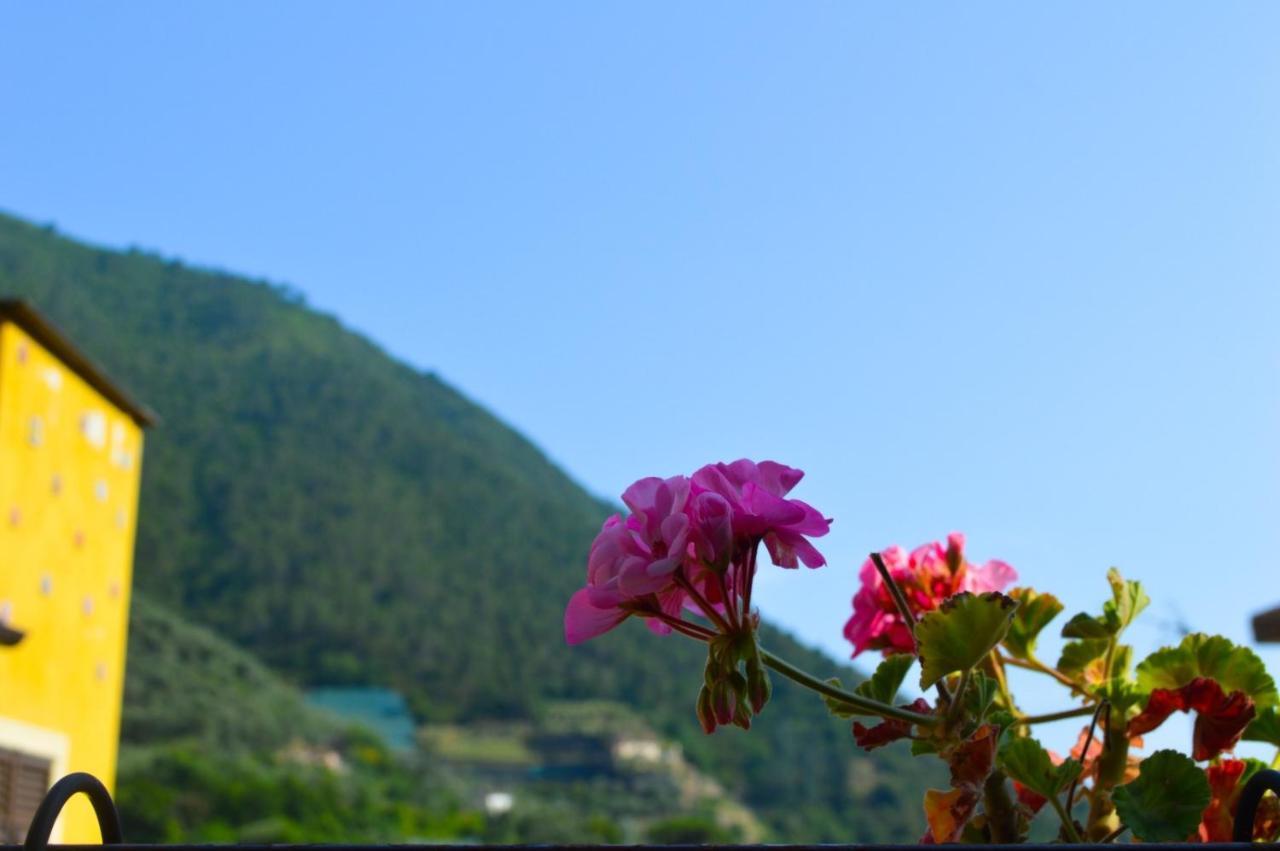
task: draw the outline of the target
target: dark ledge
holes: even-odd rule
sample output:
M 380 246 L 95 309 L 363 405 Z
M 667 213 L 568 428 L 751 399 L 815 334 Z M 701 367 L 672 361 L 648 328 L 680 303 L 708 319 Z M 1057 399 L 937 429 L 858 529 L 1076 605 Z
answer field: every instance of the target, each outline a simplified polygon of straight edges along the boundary
M 25 632 L 14 628 L 0 622 L 0 646 L 14 646 L 21 642 L 25 636 Z

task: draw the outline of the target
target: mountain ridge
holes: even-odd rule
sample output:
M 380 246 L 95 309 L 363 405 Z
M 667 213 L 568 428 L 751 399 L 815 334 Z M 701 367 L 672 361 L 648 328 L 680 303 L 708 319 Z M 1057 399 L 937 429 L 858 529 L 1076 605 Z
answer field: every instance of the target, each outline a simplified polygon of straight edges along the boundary
M 311 311 L 290 290 L 143 254 L 86 246 L 7 216 L 0 216 L 0 294 L 29 298 L 165 420 L 147 439 L 135 583 L 157 602 L 231 640 L 297 684 L 380 684 L 402 690 L 421 719 L 441 721 L 528 716 L 542 700 L 592 698 L 621 701 L 645 713 L 659 730 L 681 742 L 692 760 L 760 813 L 780 837 L 794 841 L 902 839 L 920 835 L 917 806 L 898 812 L 901 787 L 923 776 L 900 750 L 856 755 L 846 726 L 827 717 L 819 700 L 783 681 L 753 731 L 703 737 L 692 715 L 703 649 L 677 638 L 658 639 L 634 623 L 581 647 L 567 648 L 560 633 L 563 604 L 582 580 L 586 549 L 611 505 L 581 488 L 538 447 L 429 371 L 416 370 L 327 314 Z M 769 627 L 763 637 L 770 648 L 814 671 L 855 678 L 853 670 Z M 864 806 L 878 815 L 870 822 L 852 812 Z

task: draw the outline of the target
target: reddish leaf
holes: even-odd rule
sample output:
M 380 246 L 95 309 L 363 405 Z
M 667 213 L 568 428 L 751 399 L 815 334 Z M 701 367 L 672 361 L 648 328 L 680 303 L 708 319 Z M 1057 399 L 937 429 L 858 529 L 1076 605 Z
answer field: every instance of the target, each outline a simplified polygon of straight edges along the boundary
M 951 771 L 951 780 L 953 787 L 968 785 L 979 787 L 986 781 L 993 768 L 998 740 L 998 727 L 988 724 L 979 728 L 969 739 L 958 746 L 952 751 L 948 760 Z
M 953 843 L 958 841 L 966 824 L 972 816 L 980 798 L 980 792 L 973 787 L 967 786 L 944 792 L 937 790 L 928 790 L 925 796 L 924 807 L 929 830 L 928 836 L 937 844 Z
M 1239 782 L 1249 767 L 1245 760 L 1226 759 L 1206 767 L 1206 777 L 1209 783 L 1212 796 L 1209 805 L 1205 808 L 1196 838 L 1203 842 L 1232 842 L 1234 823 L 1243 786 Z M 1272 842 L 1280 828 L 1280 800 L 1273 796 L 1265 796 L 1260 802 L 1255 817 L 1253 839 Z
M 861 723 L 855 721 L 852 726 L 853 734 L 857 745 L 869 751 L 909 736 L 913 725 L 909 722 L 893 719 L 886 719 L 872 727 L 867 727 Z M 927 701 L 922 698 L 918 698 L 903 708 L 924 714 L 931 713 L 931 707 Z
M 1210 787 L 1212 796 L 1209 804 L 1204 811 L 1198 832 L 1200 840 L 1204 842 L 1232 842 L 1235 805 L 1237 801 L 1236 786 L 1246 767 L 1246 763 L 1242 760 L 1229 759 L 1207 767 L 1206 774 Z
M 1193 737 L 1193 757 L 1197 762 L 1212 759 L 1225 750 L 1234 749 L 1246 727 L 1254 718 L 1256 710 L 1253 700 L 1240 690 L 1225 695 L 1220 684 L 1215 680 L 1199 676 L 1178 689 L 1154 689 L 1144 710 L 1129 722 L 1127 732 L 1130 737 L 1149 732 L 1157 728 L 1175 711 L 1193 711 L 1197 713 Z
M 1012 781 L 1018 802 L 1022 805 L 1033 815 L 1037 814 L 1047 803 L 1047 798 L 1015 781 Z

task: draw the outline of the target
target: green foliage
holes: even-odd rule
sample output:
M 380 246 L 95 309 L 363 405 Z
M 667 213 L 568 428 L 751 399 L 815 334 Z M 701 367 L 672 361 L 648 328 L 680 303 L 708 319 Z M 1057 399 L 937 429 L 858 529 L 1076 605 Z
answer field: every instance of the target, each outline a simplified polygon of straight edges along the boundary
M 1246 729 L 1243 735 L 1244 740 L 1264 742 L 1280 748 L 1280 712 L 1274 705 L 1259 712 L 1257 716 Z
M 646 842 L 662 845 L 719 845 L 740 843 L 742 839 L 740 832 L 720 825 L 711 817 L 699 815 L 689 815 L 667 819 L 653 824 L 647 831 Z
M 1046 798 L 1053 798 L 1065 791 L 1080 774 L 1082 766 L 1076 759 L 1068 759 L 1055 767 L 1047 752 L 1039 742 L 1029 737 L 1006 736 L 998 751 L 999 766 L 1009 777 Z
M 1167 647 L 1153 653 L 1139 664 L 1136 671 L 1138 686 L 1145 694 L 1156 688 L 1177 689 L 1199 676 L 1216 680 L 1227 693 L 1238 690 L 1251 697 L 1261 711 L 1277 704 L 1277 688 L 1260 658 L 1249 648 L 1236 645 L 1224 637 L 1194 633 L 1186 636 L 1177 647 Z
M 916 637 L 922 669 L 920 682 L 921 688 L 927 688 L 949 674 L 970 669 L 985 657 L 1006 635 L 1018 604 L 1012 599 L 1002 594 L 992 592 L 979 595 L 964 592 L 951 597 L 938 608 L 925 614 L 916 625 Z
M 329 741 L 341 733 L 342 726 L 336 719 L 308 707 L 297 690 L 280 679 L 249 654 L 233 646 L 206 629 L 183 621 L 152 601 L 145 593 L 136 592 L 132 598 L 121 739 L 125 745 L 180 741 L 239 751 L 271 751 L 295 739 L 311 742 Z
M 1150 600 L 1138 581 L 1124 580 L 1118 569 L 1113 567 L 1108 571 L 1107 578 L 1112 590 L 1112 598 L 1104 603 L 1102 617 L 1096 617 L 1081 613 L 1074 616 L 1063 626 L 1062 637 L 1085 639 L 1108 639 L 1120 635 L 1149 604 Z
M 481 815 L 464 810 L 437 790 L 439 784 L 424 768 L 398 764 L 388 758 L 371 765 L 352 759 L 343 772 L 281 760 L 264 754 L 228 753 L 215 747 L 190 744 L 125 750 L 120 764 L 117 801 L 131 841 L 149 843 L 253 842 L 262 844 L 287 842 L 380 843 L 476 835 L 484 826 Z
M 1114 789 L 1113 799 L 1118 815 L 1136 837 L 1146 842 L 1177 842 L 1186 840 L 1199 825 L 1203 811 L 1209 802 L 1211 794 L 1207 779 L 1192 759 L 1173 750 L 1162 750 L 1154 753 L 1141 763 L 1139 777 L 1127 784 Z
M 1052 594 L 1040 593 L 1028 588 L 1015 588 L 1008 593 L 1019 605 L 1003 642 L 1005 649 L 1015 658 L 1028 659 L 1033 656 L 1038 636 L 1063 609 L 1062 603 Z
M 435 376 L 398 362 L 333 318 L 309 310 L 289 291 L 137 252 L 119 253 L 82 245 L 10 218 L 0 216 L 0 294 L 29 298 L 123 385 L 162 414 L 163 424 L 147 434 L 135 568 L 135 585 L 151 600 L 248 651 L 295 685 L 384 685 L 405 694 L 418 718 L 436 723 L 534 717 L 547 700 L 599 698 L 631 705 L 663 734 L 680 742 L 689 759 L 763 817 L 779 840 L 873 842 L 919 835 L 923 823 L 916 805 L 904 806 L 894 784 L 924 787 L 931 770 L 891 751 L 853 756 L 847 725 L 831 718 L 811 694 L 781 681 L 748 735 L 732 729 L 704 737 L 694 718 L 693 706 L 704 649 L 677 638 L 657 639 L 636 622 L 578 648 L 565 648 L 562 632 L 563 605 L 584 577 L 587 546 L 612 506 L 589 496 L 528 441 Z M 171 713 L 142 695 L 162 683 L 131 689 L 124 722 L 131 748 L 167 736 L 214 737 L 237 722 L 227 716 L 208 725 Z M 855 672 L 767 627 L 761 641 L 799 666 L 859 681 Z M 276 736 L 249 695 L 240 708 L 266 725 L 256 736 Z M 882 779 L 873 785 L 853 784 L 854 764 Z
M 980 724 L 987 716 L 997 694 L 999 685 L 997 680 L 984 674 L 976 672 L 972 675 L 967 689 L 963 697 L 966 713 L 971 720 Z
M 870 678 L 859 684 L 855 689 L 855 694 L 886 704 L 893 704 L 909 670 L 915 662 L 915 657 L 909 654 L 893 654 L 881 661 Z
M 915 657 L 910 654 L 892 654 L 881 661 L 872 676 L 861 683 L 854 689 L 854 693 L 881 703 L 893 705 L 909 670 L 915 662 Z M 866 712 L 832 697 L 823 697 L 829 711 L 839 717 L 845 718 L 868 715 Z M 832 678 L 827 681 L 839 688 L 844 688 L 839 678 Z
M 1063 673 L 1074 676 L 1083 673 L 1091 664 L 1104 658 L 1110 643 L 1110 639 L 1104 638 L 1099 639 L 1095 638 L 1067 642 L 1064 646 L 1057 664 L 1058 669 Z

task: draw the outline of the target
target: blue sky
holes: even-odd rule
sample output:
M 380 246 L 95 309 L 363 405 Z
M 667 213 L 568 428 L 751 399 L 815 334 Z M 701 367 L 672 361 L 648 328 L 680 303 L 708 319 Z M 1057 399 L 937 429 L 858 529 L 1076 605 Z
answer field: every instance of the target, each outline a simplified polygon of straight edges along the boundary
M 968 532 L 973 557 L 1002 557 L 1074 610 L 1099 606 L 1109 564 L 1145 581 L 1156 603 L 1134 635 L 1140 654 L 1172 639 L 1177 621 L 1246 641 L 1248 615 L 1280 600 L 1275 554 L 1280 490 L 1280 54 L 1275 49 L 1280 7 L 1263 3 L 687 4 L 223 4 L 25 4 L 0 11 L 0 207 L 102 244 L 139 246 L 290 284 L 399 357 L 440 374 L 528 434 L 590 490 L 613 496 L 640 475 L 684 473 L 711 459 L 775 458 L 809 471 L 797 493 L 836 519 L 822 571 L 767 575 L 759 592 L 765 612 L 837 655 L 858 565 L 869 549 Z M 1055 709 L 1056 695 L 1036 692 L 1028 703 Z

